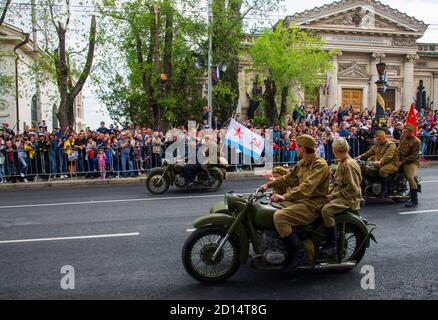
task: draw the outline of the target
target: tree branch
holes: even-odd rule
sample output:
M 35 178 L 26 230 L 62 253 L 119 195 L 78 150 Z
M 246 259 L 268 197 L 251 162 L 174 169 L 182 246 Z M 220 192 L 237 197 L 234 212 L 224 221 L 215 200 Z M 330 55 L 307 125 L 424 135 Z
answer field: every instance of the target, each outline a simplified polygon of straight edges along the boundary
M 1 16 L 0 19 L 0 26 L 2 25 L 5 19 L 6 15 L 7 12 L 10 4 L 12 0 L 7 0 Z
M 82 89 L 91 70 L 93 61 L 96 42 L 96 17 L 94 14 L 91 19 L 90 33 L 89 38 L 89 44 L 87 58 L 86 63 L 82 72 L 77 82 L 72 90 L 69 95 L 73 100 L 77 96 Z

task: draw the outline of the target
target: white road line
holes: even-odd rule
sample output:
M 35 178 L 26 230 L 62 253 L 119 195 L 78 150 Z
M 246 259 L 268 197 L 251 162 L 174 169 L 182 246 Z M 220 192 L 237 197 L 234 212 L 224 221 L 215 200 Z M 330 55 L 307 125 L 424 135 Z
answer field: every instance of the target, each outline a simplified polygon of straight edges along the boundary
M 53 241 L 68 240 L 87 239 L 106 238 L 121 237 L 138 236 L 140 232 L 135 232 L 137 233 L 131 233 L 109 234 L 98 235 L 78 236 L 64 237 L 48 238 L 30 239 L 12 240 L 0 241 L 0 244 L 21 243 L 26 242 L 32 242 Z
M 422 181 L 422 183 L 437 183 L 438 181 L 438 180 L 430 180 L 426 181 Z
M 42 207 L 60 206 L 71 205 L 87 205 L 91 204 L 112 203 L 132 202 L 153 201 L 172 200 L 185 199 L 208 198 L 212 198 L 221 197 L 225 196 L 222 194 L 220 195 L 216 195 L 194 196 L 186 196 L 172 197 L 150 198 L 124 199 L 114 200 L 95 200 L 79 202 L 50 203 L 35 204 L 21 205 L 16 205 L 0 206 L 0 209 L 23 208 Z
M 409 215 L 421 213 L 431 213 L 438 212 L 438 209 L 433 209 L 429 210 L 414 211 L 402 212 L 398 212 L 399 215 Z

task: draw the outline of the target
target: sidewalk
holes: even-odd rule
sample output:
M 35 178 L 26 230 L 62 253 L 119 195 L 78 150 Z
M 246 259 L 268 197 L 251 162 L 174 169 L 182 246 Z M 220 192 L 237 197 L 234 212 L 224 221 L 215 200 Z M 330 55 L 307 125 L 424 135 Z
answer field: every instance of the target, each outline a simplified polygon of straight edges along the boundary
M 109 184 L 114 185 L 136 185 L 145 184 L 146 176 L 142 174 L 142 176 L 131 178 L 132 177 L 122 178 L 115 178 L 102 180 L 99 178 L 92 179 L 76 178 L 70 178 L 62 180 L 58 179 L 47 182 L 44 181 L 40 182 L 31 182 L 25 183 L 21 182 L 15 183 L 10 183 L 0 184 L 0 193 L 2 189 L 3 190 L 26 189 L 35 189 L 51 187 L 59 188 L 62 187 L 87 186 L 92 185 L 105 185 Z M 245 179 L 243 178 L 262 176 L 263 172 L 244 171 L 246 172 L 231 172 L 227 173 L 226 180 L 232 180 Z
M 0 190 L 29 189 L 35 189 L 51 187 L 59 188 L 60 187 L 68 187 L 94 185 L 104 185 L 108 184 L 115 185 L 136 185 L 145 184 L 146 176 L 142 175 L 143 176 L 132 178 L 131 177 L 125 178 L 115 178 L 102 180 L 98 178 L 94 179 L 81 179 L 75 178 L 60 180 L 59 179 L 47 182 L 11 183 L 0 184 Z M 253 178 L 262 177 L 265 171 L 263 168 L 255 168 L 255 171 L 251 171 L 231 172 L 227 173 L 226 180 L 237 180 L 251 177 Z M 421 163 L 420 167 L 429 167 L 438 166 L 438 161 L 429 161 Z

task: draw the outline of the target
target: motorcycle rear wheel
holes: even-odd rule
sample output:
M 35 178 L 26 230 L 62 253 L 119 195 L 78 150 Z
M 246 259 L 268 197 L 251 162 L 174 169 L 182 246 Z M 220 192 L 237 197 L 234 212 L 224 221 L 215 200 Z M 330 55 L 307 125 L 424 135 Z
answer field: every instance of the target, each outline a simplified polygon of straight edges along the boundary
M 168 176 L 163 174 L 162 172 L 154 172 L 156 173 L 152 173 L 147 177 L 146 182 L 146 187 L 149 192 L 155 195 L 160 195 L 164 193 L 169 189 L 170 185 L 170 180 Z
M 240 251 L 240 244 L 235 234 L 229 238 L 220 252 L 215 261 L 211 259 L 220 242 L 226 236 L 226 229 L 216 226 L 208 226 L 194 231 L 185 242 L 182 251 L 182 260 L 184 268 L 191 277 L 201 282 L 210 283 L 216 283 L 225 281 L 233 275 L 238 269 L 240 265 L 239 257 Z
M 364 242 L 365 236 L 361 229 L 357 226 L 353 224 L 349 223 L 345 223 L 345 229 L 344 240 L 342 244 L 342 239 L 339 239 L 340 233 L 343 227 L 343 223 L 337 225 L 338 235 L 338 257 L 341 262 L 356 262 L 357 265 L 361 261 L 364 256 L 367 247 Z

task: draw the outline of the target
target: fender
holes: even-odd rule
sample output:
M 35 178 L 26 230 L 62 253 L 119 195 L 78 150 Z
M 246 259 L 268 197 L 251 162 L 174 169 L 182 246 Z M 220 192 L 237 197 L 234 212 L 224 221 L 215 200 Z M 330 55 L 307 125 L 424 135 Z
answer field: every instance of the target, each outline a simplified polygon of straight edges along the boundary
M 221 201 L 214 203 L 211 209 L 210 208 L 210 212 L 211 214 L 218 213 L 227 214 L 228 216 L 228 208 L 225 204 L 224 201 Z
M 217 213 L 219 214 L 210 214 L 202 216 L 198 218 L 192 222 L 193 226 L 198 229 L 204 227 L 211 225 L 217 225 L 226 227 L 230 227 L 235 220 L 233 217 L 225 214 Z M 239 259 L 242 264 L 246 264 L 248 259 L 249 251 L 249 241 L 248 236 L 244 227 L 241 223 L 237 228 L 235 232 L 239 240 L 241 248 L 240 255 Z
M 225 176 L 221 170 L 217 167 L 210 167 L 209 169 L 208 167 L 208 171 L 211 173 L 216 173 L 221 175 L 224 180 L 225 178 Z
M 372 231 L 375 229 L 369 230 L 368 231 L 367 224 L 361 218 L 359 215 L 357 215 L 347 212 L 339 214 L 335 216 L 335 219 L 337 224 L 340 223 L 347 222 L 355 225 L 360 228 L 364 235 L 366 240 L 364 244 L 368 248 L 370 244 L 370 239 L 377 243 L 373 234 L 372 235 Z
M 161 174 L 165 173 L 168 177 L 172 186 L 174 185 L 174 174 L 172 168 L 168 167 L 164 168 L 160 167 L 157 167 L 152 169 L 150 175 L 154 173 L 157 173 Z

